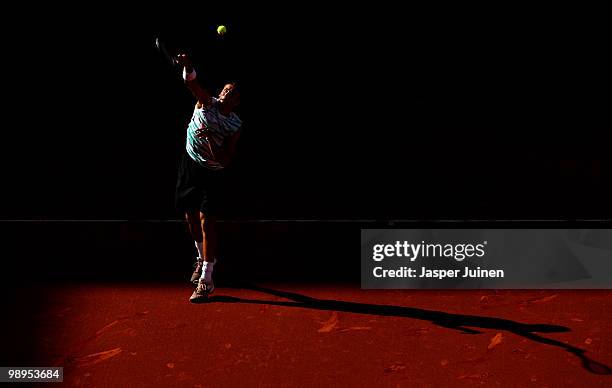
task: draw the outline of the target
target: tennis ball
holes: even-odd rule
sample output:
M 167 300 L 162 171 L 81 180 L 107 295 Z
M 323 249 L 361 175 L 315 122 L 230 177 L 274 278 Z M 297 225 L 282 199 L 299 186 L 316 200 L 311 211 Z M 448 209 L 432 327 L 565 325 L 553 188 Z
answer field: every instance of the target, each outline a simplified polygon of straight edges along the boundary
M 227 31 L 227 30 L 226 26 L 222 25 L 219 25 L 217 28 L 217 33 L 221 36 L 223 36 Z

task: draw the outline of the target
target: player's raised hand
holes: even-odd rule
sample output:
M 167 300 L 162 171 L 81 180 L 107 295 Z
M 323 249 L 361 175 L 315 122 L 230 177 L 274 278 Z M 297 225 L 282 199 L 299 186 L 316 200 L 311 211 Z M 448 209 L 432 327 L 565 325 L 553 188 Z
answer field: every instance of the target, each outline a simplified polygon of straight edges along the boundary
M 188 55 L 184 53 L 181 53 L 177 55 L 175 59 L 176 63 L 183 67 L 191 67 L 192 65 L 191 61 Z

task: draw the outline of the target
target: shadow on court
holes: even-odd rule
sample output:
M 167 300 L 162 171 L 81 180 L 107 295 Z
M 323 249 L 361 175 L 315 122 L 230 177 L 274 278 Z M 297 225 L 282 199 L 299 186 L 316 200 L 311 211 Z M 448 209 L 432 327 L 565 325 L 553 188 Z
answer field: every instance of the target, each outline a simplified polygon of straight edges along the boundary
M 481 334 L 482 332 L 471 328 L 479 328 L 506 331 L 536 342 L 560 348 L 574 355 L 580 359 L 584 368 L 592 373 L 600 375 L 612 375 L 612 369 L 605 364 L 595 361 L 584 355 L 585 350 L 559 341 L 541 336 L 535 333 L 560 333 L 572 331 L 568 328 L 563 326 L 542 324 L 526 324 L 506 319 L 480 316 L 456 314 L 401 306 L 368 304 L 324 299 L 318 299 L 296 293 L 271 289 L 250 284 L 234 285 L 235 288 L 248 289 L 292 300 L 292 302 L 274 301 L 247 299 L 228 296 L 213 296 L 206 303 L 237 303 L 258 304 L 321 310 L 338 311 L 361 314 L 400 317 L 429 321 L 433 324 L 442 327 L 457 330 L 464 334 Z

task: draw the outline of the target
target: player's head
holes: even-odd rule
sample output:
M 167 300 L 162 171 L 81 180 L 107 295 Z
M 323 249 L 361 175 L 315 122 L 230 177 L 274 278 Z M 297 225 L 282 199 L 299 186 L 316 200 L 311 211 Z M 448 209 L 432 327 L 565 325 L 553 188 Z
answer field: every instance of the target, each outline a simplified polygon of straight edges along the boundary
M 218 97 L 221 103 L 231 108 L 234 108 L 238 106 L 240 102 L 240 92 L 236 82 L 231 82 L 226 84 L 220 92 Z

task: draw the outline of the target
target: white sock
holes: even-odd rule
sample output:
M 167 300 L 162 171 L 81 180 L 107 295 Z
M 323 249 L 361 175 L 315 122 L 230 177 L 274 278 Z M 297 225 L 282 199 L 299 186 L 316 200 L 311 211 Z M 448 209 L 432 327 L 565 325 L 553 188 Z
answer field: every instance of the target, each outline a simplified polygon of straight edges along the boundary
M 198 257 L 200 260 L 204 260 L 204 257 L 202 253 L 203 249 L 203 242 L 199 242 L 195 241 L 195 245 L 198 252 Z
M 212 262 L 208 262 L 204 261 L 202 265 L 202 273 L 200 279 L 207 283 L 211 282 L 214 265 L 216 263 L 216 259 L 215 258 Z

